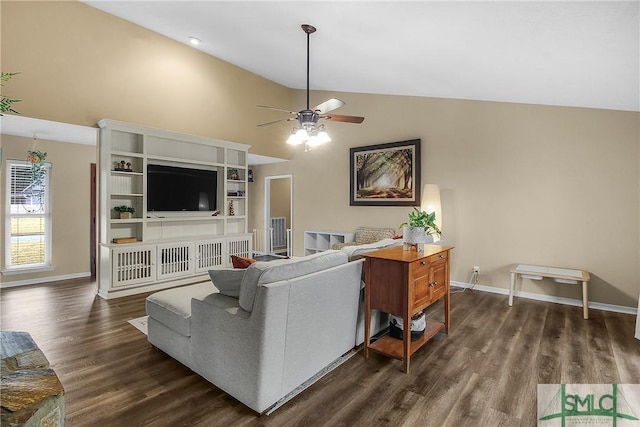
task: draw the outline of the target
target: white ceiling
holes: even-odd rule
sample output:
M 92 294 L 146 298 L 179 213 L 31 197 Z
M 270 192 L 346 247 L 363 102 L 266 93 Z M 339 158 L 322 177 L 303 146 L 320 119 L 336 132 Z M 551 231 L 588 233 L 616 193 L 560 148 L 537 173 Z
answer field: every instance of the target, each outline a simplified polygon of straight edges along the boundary
M 311 38 L 311 89 L 367 93 L 406 95 L 640 111 L 640 1 L 511 1 L 507 2 L 451 1 L 112 1 L 87 0 L 87 4 L 184 43 L 193 35 L 203 41 L 198 49 L 291 88 L 303 89 L 306 84 L 306 36 L 299 27 L 304 23 L 315 25 L 318 30 Z
M 4 135 L 10 135 L 54 141 L 58 141 L 88 145 L 96 145 L 98 137 L 98 128 L 77 125 L 21 116 L 22 115 L 4 115 L 0 117 L 0 133 Z

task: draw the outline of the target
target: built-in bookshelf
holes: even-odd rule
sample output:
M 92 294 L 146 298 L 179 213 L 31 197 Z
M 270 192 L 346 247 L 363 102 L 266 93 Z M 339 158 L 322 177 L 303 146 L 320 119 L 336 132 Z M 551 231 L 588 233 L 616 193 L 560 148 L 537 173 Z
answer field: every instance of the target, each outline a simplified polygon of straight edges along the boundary
M 99 160 L 99 232 L 100 254 L 99 295 L 110 298 L 174 286 L 200 280 L 205 277 L 209 269 L 230 266 L 230 255 L 251 256 L 251 235 L 247 233 L 248 185 L 248 145 L 179 133 L 105 119 L 100 121 Z M 180 211 L 160 212 L 147 210 L 147 168 L 149 164 L 214 171 L 217 177 L 215 192 L 216 209 L 203 211 Z M 130 218 L 121 218 L 114 208 L 122 205 L 135 209 Z

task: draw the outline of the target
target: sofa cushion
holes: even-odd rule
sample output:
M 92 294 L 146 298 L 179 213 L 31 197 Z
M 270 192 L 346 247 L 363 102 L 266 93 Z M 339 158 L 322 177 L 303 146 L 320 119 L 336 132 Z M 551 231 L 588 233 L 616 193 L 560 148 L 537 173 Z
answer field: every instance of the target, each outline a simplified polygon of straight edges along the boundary
M 388 238 L 392 238 L 395 234 L 395 229 L 391 228 L 358 227 L 356 231 L 355 236 L 355 245 L 369 244 Z
M 182 335 L 187 336 L 191 336 L 191 299 L 196 298 L 202 300 L 207 296 L 218 291 L 209 281 L 197 284 L 169 289 L 157 292 L 147 297 L 146 302 L 146 311 L 149 316 L 165 326 Z
M 209 275 L 214 286 L 224 295 L 235 298 L 239 298 L 240 289 L 240 285 L 245 272 L 244 269 L 222 269 L 220 270 L 210 270 Z
M 251 258 L 239 257 L 240 256 L 231 255 L 231 259 L 233 268 L 237 268 L 242 269 L 249 267 L 251 264 L 256 262 L 256 260 Z
M 337 266 L 348 262 L 348 258 L 346 254 L 340 251 L 330 250 L 308 256 L 264 262 L 259 261 L 249 266 L 245 271 L 240 288 L 239 303 L 240 307 L 247 311 L 252 311 L 258 286 L 265 284 L 291 279 Z

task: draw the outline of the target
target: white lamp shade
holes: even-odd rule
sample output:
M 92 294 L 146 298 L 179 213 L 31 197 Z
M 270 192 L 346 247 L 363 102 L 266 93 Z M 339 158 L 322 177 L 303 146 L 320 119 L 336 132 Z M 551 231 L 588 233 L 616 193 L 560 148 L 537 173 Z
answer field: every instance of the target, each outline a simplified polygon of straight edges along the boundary
M 443 227 L 441 203 L 439 186 L 435 184 L 425 184 L 423 188 L 422 196 L 421 209 L 422 210 L 428 213 L 435 212 L 435 223 L 442 231 Z
M 328 134 L 324 128 L 321 128 L 317 135 L 318 139 L 321 144 L 332 141 Z
M 309 136 L 307 132 L 304 128 L 299 128 L 296 132 L 296 136 L 300 142 L 306 142 L 309 138 Z
M 302 143 L 302 142 L 297 136 L 295 132 L 291 134 L 290 135 L 285 143 L 293 145 L 298 145 Z

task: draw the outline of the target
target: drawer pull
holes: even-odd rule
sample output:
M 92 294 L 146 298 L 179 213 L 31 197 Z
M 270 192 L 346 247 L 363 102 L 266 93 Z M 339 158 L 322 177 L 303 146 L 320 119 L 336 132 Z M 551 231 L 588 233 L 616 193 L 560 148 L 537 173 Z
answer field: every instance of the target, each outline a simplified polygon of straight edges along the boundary
M 426 265 L 426 261 L 421 261 L 420 264 L 421 265 L 423 266 Z
M 445 256 L 441 254 L 440 256 L 439 254 L 439 258 L 443 259 L 444 257 L 445 259 Z
M 435 287 L 437 285 L 437 281 L 433 282 L 432 282 L 428 284 L 430 288 L 431 287 Z

